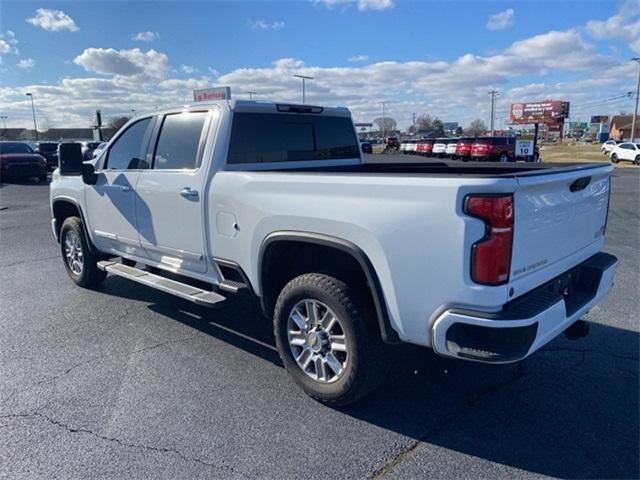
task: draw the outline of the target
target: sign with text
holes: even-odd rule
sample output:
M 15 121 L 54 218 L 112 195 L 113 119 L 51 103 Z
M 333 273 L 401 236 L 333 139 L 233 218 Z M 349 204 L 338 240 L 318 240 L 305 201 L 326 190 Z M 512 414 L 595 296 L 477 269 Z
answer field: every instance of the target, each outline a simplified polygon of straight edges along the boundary
M 549 101 L 525 103 L 515 103 L 511 105 L 510 116 L 511 123 L 521 124 L 544 123 L 552 123 L 565 118 L 569 116 L 569 102 L 557 100 L 547 100 Z
M 534 154 L 534 140 L 516 140 L 516 157 L 528 157 Z
M 201 102 L 221 100 L 231 100 L 231 92 L 230 87 L 212 87 L 205 89 L 194 90 L 193 93 L 194 102 Z

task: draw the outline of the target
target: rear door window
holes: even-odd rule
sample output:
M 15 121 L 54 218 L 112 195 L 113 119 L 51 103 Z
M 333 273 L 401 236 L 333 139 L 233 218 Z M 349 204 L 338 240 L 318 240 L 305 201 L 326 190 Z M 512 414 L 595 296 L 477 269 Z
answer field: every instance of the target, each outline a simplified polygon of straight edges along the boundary
M 208 112 L 183 112 L 185 113 L 169 114 L 164 117 L 156 145 L 153 162 L 153 169 L 193 169 L 198 168 L 201 158 L 201 139 Z
M 300 115 L 238 112 L 234 114 L 228 161 L 231 164 L 283 162 L 358 158 L 360 154 L 356 135 L 350 118 L 299 114 Z

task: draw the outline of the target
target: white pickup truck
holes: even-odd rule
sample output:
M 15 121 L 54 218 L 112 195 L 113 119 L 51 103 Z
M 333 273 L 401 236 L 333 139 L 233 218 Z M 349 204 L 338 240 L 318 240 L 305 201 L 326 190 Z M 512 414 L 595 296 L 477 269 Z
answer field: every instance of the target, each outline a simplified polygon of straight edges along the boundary
M 108 272 L 202 305 L 220 305 L 227 296 L 244 292 L 259 297 L 265 316 L 273 320 L 276 344 L 285 367 L 298 385 L 314 398 L 331 405 L 343 405 L 361 398 L 384 378 L 389 343 L 407 342 L 432 348 L 438 355 L 481 362 L 502 363 L 522 360 L 574 324 L 605 295 L 612 285 L 616 258 L 602 251 L 608 213 L 611 165 L 393 163 L 387 164 L 364 163 L 348 109 L 241 101 L 222 101 L 151 113 L 134 118 L 120 130 L 96 159 L 84 163 L 77 144 L 60 145 L 60 167 L 54 172 L 50 193 L 53 233 L 58 240 L 67 274 L 83 288 L 103 281 Z

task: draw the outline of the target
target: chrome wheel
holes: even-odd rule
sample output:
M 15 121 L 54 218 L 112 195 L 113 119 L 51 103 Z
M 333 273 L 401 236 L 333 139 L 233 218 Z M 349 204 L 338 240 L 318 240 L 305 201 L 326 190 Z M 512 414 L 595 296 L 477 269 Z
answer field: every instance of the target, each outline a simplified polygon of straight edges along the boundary
M 314 299 L 306 299 L 297 303 L 290 312 L 287 322 L 287 333 L 289 346 L 292 354 L 298 365 L 306 375 L 315 380 L 324 383 L 329 383 L 337 381 L 345 370 L 348 359 L 348 347 L 342 326 L 338 318 L 332 310 L 324 303 Z
M 67 264 L 70 270 L 76 275 L 81 275 L 83 268 L 84 260 L 81 240 L 78 234 L 73 229 L 66 232 L 64 239 L 64 248 Z

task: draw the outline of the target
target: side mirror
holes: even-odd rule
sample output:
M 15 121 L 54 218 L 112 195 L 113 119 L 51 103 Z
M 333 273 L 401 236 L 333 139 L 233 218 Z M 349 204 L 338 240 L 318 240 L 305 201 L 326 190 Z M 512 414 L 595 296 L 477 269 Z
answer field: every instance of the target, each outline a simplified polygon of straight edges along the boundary
M 73 176 L 81 175 L 82 173 L 83 158 L 80 143 L 61 143 L 58 147 L 58 154 L 60 174 L 62 175 Z
M 96 185 L 98 175 L 95 172 L 95 166 L 91 163 L 83 163 L 81 166 L 81 170 L 82 178 L 84 183 L 90 185 Z

